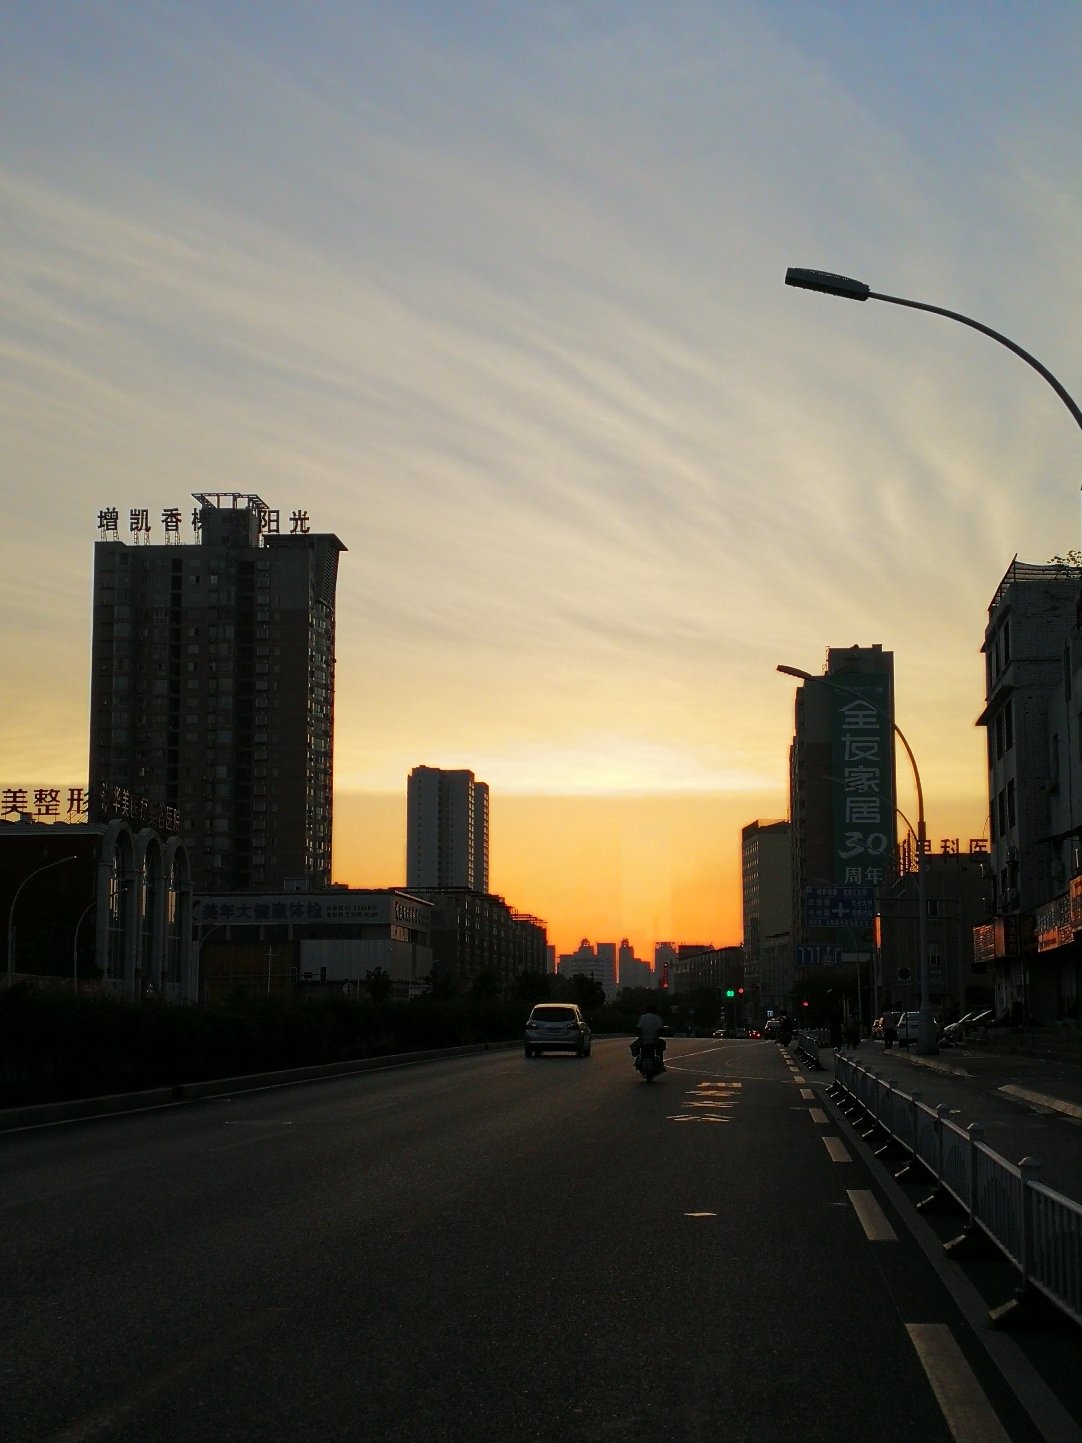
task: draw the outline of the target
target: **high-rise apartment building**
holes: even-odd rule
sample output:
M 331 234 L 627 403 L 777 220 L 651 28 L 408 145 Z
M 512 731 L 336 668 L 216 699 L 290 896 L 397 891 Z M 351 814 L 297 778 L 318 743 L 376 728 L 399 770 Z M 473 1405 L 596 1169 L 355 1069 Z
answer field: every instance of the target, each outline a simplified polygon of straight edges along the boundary
M 851 951 L 856 939 L 841 939 L 811 925 L 805 917 L 808 888 L 854 886 L 873 889 L 893 873 L 896 863 L 896 810 L 893 677 L 893 654 L 874 647 L 829 648 L 824 675 L 804 682 L 796 693 L 794 738 L 790 753 L 790 815 L 792 834 L 793 921 L 797 942 L 848 942 Z
M 786 1004 L 792 981 L 792 840 L 790 822 L 782 820 L 757 820 L 742 828 L 742 901 L 745 969 L 745 982 L 750 996 L 758 1010 L 776 1010 Z
M 409 775 L 407 793 L 407 888 L 467 888 L 486 894 L 489 889 L 489 790 L 486 783 L 476 781 L 473 771 L 417 766 Z
M 328 885 L 331 873 L 335 604 L 338 556 L 346 548 L 334 534 L 308 534 L 302 513 L 295 514 L 293 535 L 276 533 L 277 517 L 257 495 L 198 492 L 194 517 L 199 544 L 128 545 L 113 539 L 95 546 L 89 775 L 92 805 L 106 814 L 117 797 L 136 810 L 142 804 L 175 808 L 189 850 L 197 890 L 295 889 Z
M 995 971 L 995 1008 L 1002 1013 L 1019 1004 L 1025 1014 L 1044 1022 L 1082 1019 L 1082 604 L 1082 569 L 1066 564 L 1030 564 L 1014 560 L 990 603 L 983 645 L 986 664 L 986 704 L 978 723 L 986 728 L 991 873 L 994 884 L 994 916 L 978 932 L 976 944 L 982 960 Z

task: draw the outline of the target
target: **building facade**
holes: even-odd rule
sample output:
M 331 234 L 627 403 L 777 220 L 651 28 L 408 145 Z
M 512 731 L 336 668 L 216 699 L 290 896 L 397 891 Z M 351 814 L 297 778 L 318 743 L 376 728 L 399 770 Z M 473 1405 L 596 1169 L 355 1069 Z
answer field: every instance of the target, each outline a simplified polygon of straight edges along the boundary
M 982 840 L 970 840 L 968 850 L 962 850 L 958 839 L 944 839 L 938 851 L 926 853 L 927 928 L 929 996 L 934 1015 L 942 1022 L 994 1005 L 994 968 L 975 956 L 972 941 L 974 930 L 988 916 L 992 885 L 988 852 Z M 916 848 L 909 844 L 901 849 L 901 866 L 894 882 L 881 888 L 879 898 L 881 949 L 876 975 L 873 1016 L 889 1009 L 899 1012 L 920 1007 L 920 947 Z
M 197 493 L 194 517 L 200 544 L 129 545 L 112 539 L 95 545 L 89 774 L 91 803 L 99 819 L 116 800 L 172 808 L 189 843 L 193 876 L 200 891 L 322 887 L 331 882 L 335 597 L 340 540 L 331 534 L 275 534 L 276 516 L 259 497 L 237 493 Z
M 333 989 L 345 996 L 363 996 L 369 973 L 384 972 L 390 979 L 392 997 L 407 998 L 429 991 L 433 963 L 431 902 L 399 889 L 364 890 L 336 887 L 320 891 L 213 894 L 198 896 L 195 903 L 199 951 L 199 1000 L 211 1003 L 236 994 L 267 996 L 317 995 Z
M 870 647 L 829 648 L 824 675 L 803 681 L 796 694 L 794 737 L 790 752 L 790 794 L 793 967 L 797 985 L 804 969 L 825 966 L 864 970 L 862 977 L 854 977 L 855 991 L 870 996 L 874 950 L 874 901 L 866 908 L 861 899 L 874 896 L 881 884 L 895 876 L 897 846 L 893 655 L 877 644 Z M 835 904 L 836 920 L 825 923 L 812 901 L 847 896 L 847 905 Z
M 594 945 L 584 938 L 576 951 L 559 957 L 558 970 L 561 976 L 569 979 L 577 975 L 590 976 L 602 986 L 607 1001 L 613 999 L 617 993 L 616 960 L 616 944 L 601 942 Z
M 104 991 L 131 1001 L 154 997 L 175 1002 L 196 1001 L 196 952 L 192 940 L 193 892 L 186 848 L 179 837 L 127 818 L 117 817 L 103 823 L 36 823 L 28 819 L 0 821 L 0 914 L 7 918 L 3 957 L 7 983 L 23 982 L 74 991 Z
M 756 1014 L 766 1015 L 785 1006 L 792 989 L 793 973 L 791 944 L 793 894 L 792 883 L 792 830 L 789 822 L 782 820 L 758 820 L 742 828 L 741 847 L 742 897 L 745 975 L 745 985 Z M 783 947 L 777 945 L 782 937 L 787 944 Z
M 472 771 L 418 766 L 410 773 L 407 790 L 407 888 L 466 888 L 483 894 L 489 891 L 489 790 L 487 784 L 477 781 Z
M 629 988 L 653 988 L 655 979 L 652 968 L 648 962 L 636 957 L 631 943 L 625 937 L 620 944 L 618 954 L 618 984 L 620 989 Z
M 1062 564 L 1036 565 L 1014 561 L 991 601 L 982 649 L 986 666 L 986 705 L 977 723 L 986 729 L 992 892 L 991 916 L 974 933 L 975 955 L 994 970 L 996 1012 L 1018 1011 L 1039 1022 L 1082 1021 L 1082 789 L 1082 568 Z
M 465 888 L 408 888 L 409 892 L 426 900 L 432 905 L 432 985 L 437 991 L 462 995 L 482 985 L 496 994 L 504 994 L 520 976 L 530 973 L 544 974 L 548 969 L 548 949 L 546 925 L 541 919 L 511 908 L 502 897 Z

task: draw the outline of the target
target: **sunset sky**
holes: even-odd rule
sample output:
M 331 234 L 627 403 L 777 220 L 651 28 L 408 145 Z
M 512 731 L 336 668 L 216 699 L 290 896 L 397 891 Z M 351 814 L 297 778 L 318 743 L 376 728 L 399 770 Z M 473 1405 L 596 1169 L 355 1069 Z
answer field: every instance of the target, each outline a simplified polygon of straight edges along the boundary
M 386 0 L 336 4 L 289 0 L 56 0 L 0 6 L 0 419 L 3 514 L 1 784 L 85 782 L 92 552 L 101 507 L 190 508 L 192 491 L 250 491 L 344 540 L 338 599 L 335 879 L 364 887 L 404 881 L 406 776 L 415 764 L 470 768 L 492 788 L 491 887 L 546 921 L 559 951 L 593 940 L 740 942 L 739 839 L 746 821 L 784 816 L 794 687 L 776 663 L 820 671 L 827 647 L 880 643 L 895 654 L 897 718 L 919 758 L 932 839 L 985 835 L 981 641 L 989 602 L 1012 557 L 1039 563 L 1079 546 L 1082 433 L 1052 389 L 1007 349 L 949 320 L 871 301 L 863 305 L 784 287 L 787 265 L 818 267 L 975 317 L 1030 350 L 1082 399 L 1082 7 L 1074 0 L 958 0 L 948 5 L 800 0 Z M 913 806 L 901 758 L 898 801 Z

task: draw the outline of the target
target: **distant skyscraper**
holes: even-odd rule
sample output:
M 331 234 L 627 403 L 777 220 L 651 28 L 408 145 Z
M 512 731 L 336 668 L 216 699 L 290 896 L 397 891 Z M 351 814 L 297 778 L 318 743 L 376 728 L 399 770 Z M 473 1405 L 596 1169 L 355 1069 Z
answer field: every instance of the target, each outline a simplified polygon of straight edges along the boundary
M 758 820 L 742 828 L 742 884 L 745 984 L 755 1005 L 760 1008 L 776 1008 L 786 1003 L 792 980 L 792 840 L 790 822 Z M 780 973 L 776 970 L 778 961 L 789 962 Z
M 92 807 L 103 793 L 175 808 L 189 848 L 194 885 L 200 890 L 280 889 L 291 885 L 326 886 L 331 870 L 335 603 L 338 556 L 346 548 L 334 534 L 275 534 L 277 516 L 256 496 L 237 493 L 196 494 L 199 545 L 132 545 L 106 540 L 95 546 L 89 775 Z
M 472 770 L 449 770 L 420 766 L 413 769 L 408 780 L 407 803 L 407 888 L 441 888 L 466 887 L 486 894 L 489 889 L 489 790 L 486 783 L 476 781 Z

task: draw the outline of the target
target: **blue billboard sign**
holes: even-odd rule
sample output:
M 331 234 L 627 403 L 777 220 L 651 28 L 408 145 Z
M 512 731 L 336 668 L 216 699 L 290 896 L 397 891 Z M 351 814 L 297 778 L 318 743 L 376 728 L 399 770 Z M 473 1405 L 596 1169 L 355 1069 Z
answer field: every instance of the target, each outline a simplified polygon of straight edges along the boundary
M 844 925 L 871 925 L 875 915 L 875 887 L 852 885 L 818 885 L 805 888 L 804 901 L 805 925 L 809 927 L 826 927 Z

